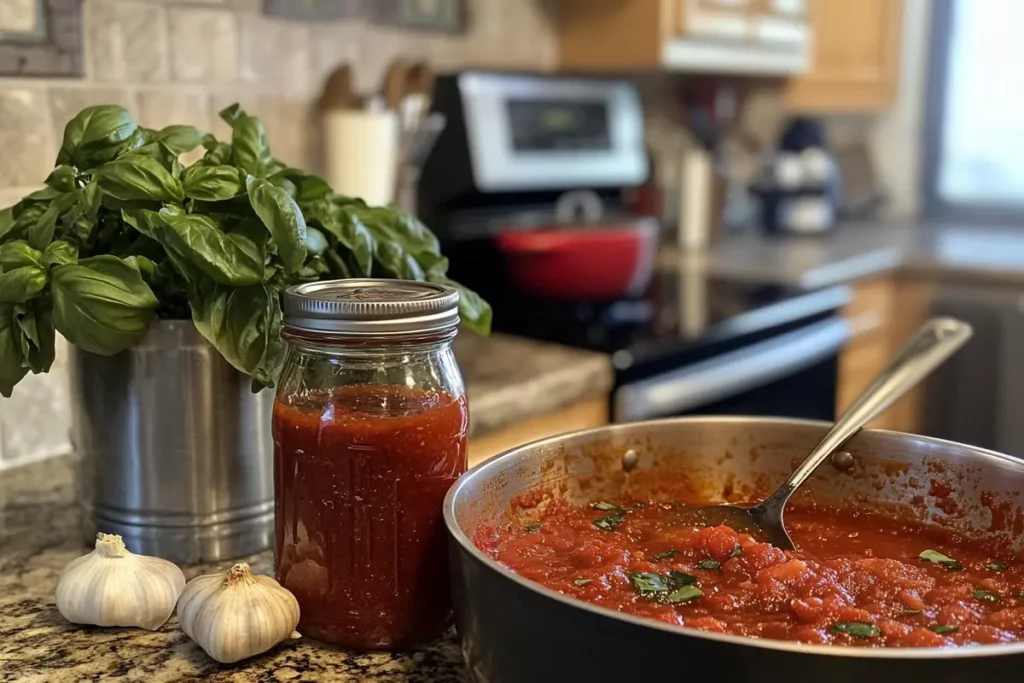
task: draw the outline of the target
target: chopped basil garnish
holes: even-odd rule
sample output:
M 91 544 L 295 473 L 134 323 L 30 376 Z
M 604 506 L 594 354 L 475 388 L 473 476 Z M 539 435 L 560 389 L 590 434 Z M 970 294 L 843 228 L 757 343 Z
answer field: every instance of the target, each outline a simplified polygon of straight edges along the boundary
M 730 553 L 728 557 L 731 559 L 739 556 L 743 553 L 742 546 L 736 545 Z
M 706 570 L 716 570 L 721 568 L 721 564 L 719 561 L 712 559 L 706 559 L 701 561 L 697 563 L 698 568 Z
M 659 593 L 666 593 L 670 590 L 668 580 L 662 574 L 642 572 L 628 572 L 627 576 L 634 589 L 640 594 L 645 597 Z
M 667 550 L 663 551 L 656 554 L 652 557 L 652 561 L 657 562 L 664 559 L 670 559 L 679 552 L 674 548 L 670 548 Z
M 918 555 L 919 559 L 941 565 L 949 571 L 957 571 L 963 569 L 963 565 L 959 562 L 937 551 L 928 549 L 923 551 Z
M 944 634 L 955 633 L 960 629 L 959 625 L 949 625 L 936 624 L 928 626 L 929 630 L 930 630 L 938 634 Z
M 625 517 L 623 513 L 613 513 L 613 514 L 593 520 L 593 524 L 599 528 L 605 530 L 613 530 L 624 521 Z
M 999 600 L 999 594 L 990 591 L 979 589 L 977 589 L 972 592 L 973 597 L 977 599 L 986 601 L 995 602 Z
M 839 634 L 846 634 L 856 638 L 870 638 L 880 636 L 881 632 L 879 628 L 873 624 L 861 622 L 837 622 L 830 627 L 831 632 Z
M 539 523 L 535 523 L 533 524 L 529 524 L 524 527 L 524 531 L 528 533 L 533 533 L 539 531 L 543 526 Z
M 589 584 L 593 582 L 593 579 L 580 578 L 575 580 L 574 581 L 574 585 L 582 587 Z
M 1003 571 L 1008 568 L 1008 564 L 1003 562 L 994 562 L 986 565 L 986 568 L 991 571 L 998 572 Z
M 625 510 L 619 506 L 613 504 L 608 502 L 600 501 L 591 505 L 592 508 L 603 511 L 609 511 L 624 514 Z
M 688 602 L 702 595 L 701 589 L 694 585 L 686 585 L 677 589 L 670 593 L 664 598 L 664 602 L 671 604 L 679 604 Z
M 693 584 L 697 582 L 697 577 L 690 574 L 674 570 L 670 570 L 667 574 L 670 587 L 672 589 Z

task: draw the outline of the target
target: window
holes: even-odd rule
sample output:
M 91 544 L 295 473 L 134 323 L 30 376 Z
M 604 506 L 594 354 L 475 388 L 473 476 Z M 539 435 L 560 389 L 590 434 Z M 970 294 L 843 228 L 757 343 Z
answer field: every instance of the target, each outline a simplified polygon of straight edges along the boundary
M 1019 27 L 1024 26 L 1024 0 L 938 0 L 934 6 L 932 69 L 928 109 L 929 158 L 926 167 L 926 199 L 930 212 L 937 217 L 1024 216 L 1024 78 L 1020 66 L 1024 61 L 1024 41 Z

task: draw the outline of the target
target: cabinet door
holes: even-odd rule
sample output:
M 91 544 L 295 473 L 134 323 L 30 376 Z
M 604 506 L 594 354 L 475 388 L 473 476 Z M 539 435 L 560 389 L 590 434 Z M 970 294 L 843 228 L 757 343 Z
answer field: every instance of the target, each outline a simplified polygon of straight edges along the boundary
M 692 38 L 718 38 L 749 39 L 753 34 L 752 12 L 758 0 L 675 0 L 674 32 L 676 36 Z
M 812 0 L 810 7 L 813 32 L 811 68 L 808 73 L 790 81 L 787 92 L 787 104 L 790 109 L 810 111 L 849 110 L 869 110 L 891 106 L 896 98 L 898 86 L 903 0 Z

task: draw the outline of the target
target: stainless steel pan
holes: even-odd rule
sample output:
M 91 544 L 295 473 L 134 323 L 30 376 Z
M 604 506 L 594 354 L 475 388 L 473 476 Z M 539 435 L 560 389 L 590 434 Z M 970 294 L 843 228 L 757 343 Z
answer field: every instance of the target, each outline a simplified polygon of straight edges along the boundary
M 825 434 L 826 423 L 767 418 L 699 417 L 619 425 L 564 435 L 516 448 L 484 463 L 462 477 L 447 495 L 443 511 L 450 536 L 450 557 L 457 626 L 469 668 L 477 681 L 490 683 L 678 681 L 714 676 L 716 680 L 755 681 L 777 676 L 793 682 L 811 682 L 951 680 L 960 682 L 1014 680 L 1024 668 L 1024 644 L 953 649 L 841 648 L 742 638 L 665 625 L 578 601 L 519 577 L 481 553 L 470 540 L 479 524 L 516 523 L 515 495 L 536 489 L 583 504 L 684 476 L 707 502 L 747 499 L 772 490 Z M 794 499 L 834 502 L 860 500 L 886 510 L 959 529 L 1012 537 L 1014 522 L 1024 522 L 1024 461 L 970 446 L 894 432 L 866 430 L 854 438 L 846 448 L 854 458 L 838 458 L 818 470 Z M 931 495 L 934 480 L 948 481 L 953 487 L 952 500 Z M 1019 551 L 1024 537 L 1012 538 Z

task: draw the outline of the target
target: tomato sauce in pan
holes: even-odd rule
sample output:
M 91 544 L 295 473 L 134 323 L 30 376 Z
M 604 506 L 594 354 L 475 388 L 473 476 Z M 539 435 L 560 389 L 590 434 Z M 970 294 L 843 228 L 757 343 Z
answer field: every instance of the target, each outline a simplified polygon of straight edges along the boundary
M 920 524 L 897 521 L 859 508 L 787 508 L 787 527 L 800 550 L 786 552 L 725 527 L 693 528 L 676 525 L 673 504 L 632 500 L 595 503 L 588 507 L 555 504 L 546 508 L 535 522 L 526 526 L 477 528 L 474 541 L 483 551 L 518 574 L 571 597 L 630 614 L 707 631 L 804 643 L 865 646 L 934 647 L 1015 642 L 1024 639 L 1024 565 L 1005 545 L 988 543 Z

